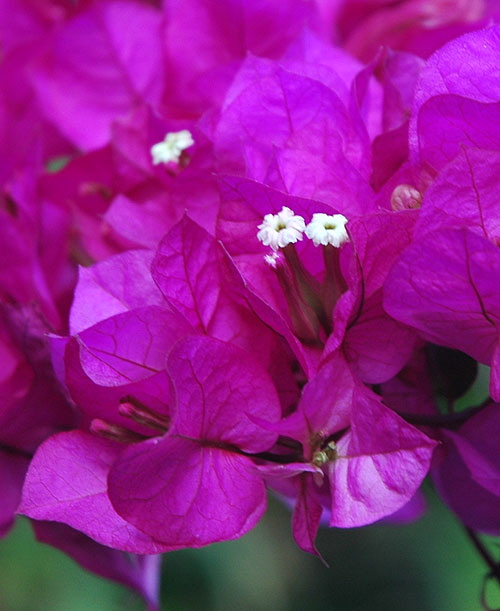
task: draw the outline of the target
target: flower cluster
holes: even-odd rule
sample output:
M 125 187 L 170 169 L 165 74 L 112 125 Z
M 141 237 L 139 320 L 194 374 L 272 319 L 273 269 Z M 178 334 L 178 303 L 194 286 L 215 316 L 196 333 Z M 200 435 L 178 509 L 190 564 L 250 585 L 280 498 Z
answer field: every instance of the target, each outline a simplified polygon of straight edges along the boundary
M 500 5 L 476 1 L 330 2 L 267 0 L 262 2 L 144 1 L 1 0 L 2 61 L 0 200 L 0 353 L 2 359 L 0 421 L 1 534 L 8 532 L 16 513 L 29 516 L 40 539 L 64 550 L 90 570 L 135 588 L 153 609 L 157 604 L 156 580 L 160 553 L 237 538 L 253 528 L 265 512 L 268 489 L 292 507 L 292 534 L 301 548 L 316 555 L 315 538 L 320 524 L 353 528 L 385 519 L 412 519 L 422 511 L 420 485 L 429 472 L 445 502 L 474 531 L 500 535 L 500 449 L 494 431 L 500 428 L 500 208 L 497 201 L 500 166 Z M 490 394 L 484 402 L 457 413 L 454 405 L 474 381 L 478 362 L 491 367 Z

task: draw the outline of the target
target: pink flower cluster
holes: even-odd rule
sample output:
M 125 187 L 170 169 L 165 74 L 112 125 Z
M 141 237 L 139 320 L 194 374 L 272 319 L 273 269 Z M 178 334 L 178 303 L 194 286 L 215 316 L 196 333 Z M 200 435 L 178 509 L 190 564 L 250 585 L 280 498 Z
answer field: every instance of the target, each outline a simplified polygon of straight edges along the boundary
M 0 534 L 8 532 L 16 512 L 31 517 L 38 538 L 68 552 L 86 568 L 137 589 L 153 610 L 157 604 L 158 553 L 237 538 L 253 528 L 265 512 L 267 489 L 293 507 L 292 533 L 300 548 L 317 555 L 314 540 L 320 524 L 352 528 L 385 519 L 412 519 L 422 510 L 420 484 L 430 472 L 441 496 L 470 529 L 500 535 L 500 346 L 500 208 L 498 204 L 500 154 L 500 3 L 494 1 L 246 0 L 142 2 L 138 0 L 1 0 L 0 281 L 0 425 Z M 491 367 L 490 398 L 457 413 L 453 407 L 474 380 L 478 362 Z M 437 394 L 446 400 L 446 409 L 438 409 Z

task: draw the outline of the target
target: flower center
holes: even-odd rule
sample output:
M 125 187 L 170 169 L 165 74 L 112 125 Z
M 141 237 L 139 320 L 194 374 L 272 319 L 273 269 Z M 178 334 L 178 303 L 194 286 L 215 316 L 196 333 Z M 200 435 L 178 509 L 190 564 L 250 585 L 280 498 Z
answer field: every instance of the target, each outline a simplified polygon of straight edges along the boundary
M 323 448 L 315 451 L 312 457 L 312 463 L 316 466 L 320 467 L 329 462 L 333 462 L 337 457 L 337 450 L 336 445 L 334 441 L 331 441 Z

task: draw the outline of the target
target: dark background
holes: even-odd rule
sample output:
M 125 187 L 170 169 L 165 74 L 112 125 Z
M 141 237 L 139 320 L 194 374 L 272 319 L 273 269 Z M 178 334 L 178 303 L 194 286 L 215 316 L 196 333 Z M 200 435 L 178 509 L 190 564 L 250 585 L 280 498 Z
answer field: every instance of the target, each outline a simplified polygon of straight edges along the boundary
M 256 529 L 238 541 L 215 545 L 199 550 L 186 550 L 165 555 L 163 560 L 162 609 L 170 611 L 338 611 L 476 611 L 480 609 L 480 590 L 486 569 L 456 520 L 434 495 L 429 484 L 426 488 L 429 505 L 427 513 L 418 522 L 407 525 L 376 525 L 355 530 L 322 529 L 316 543 L 331 567 L 326 569 L 319 560 L 301 551 L 295 546 L 290 533 L 290 514 L 279 502 L 271 498 L 269 511 Z M 20 518 L 15 529 L 8 538 L 0 542 L 0 611 L 137 611 L 143 608 L 140 600 L 126 589 L 86 573 L 59 551 L 34 542 L 28 520 Z M 500 593 L 492 583 L 488 589 L 489 604 L 500 606 Z

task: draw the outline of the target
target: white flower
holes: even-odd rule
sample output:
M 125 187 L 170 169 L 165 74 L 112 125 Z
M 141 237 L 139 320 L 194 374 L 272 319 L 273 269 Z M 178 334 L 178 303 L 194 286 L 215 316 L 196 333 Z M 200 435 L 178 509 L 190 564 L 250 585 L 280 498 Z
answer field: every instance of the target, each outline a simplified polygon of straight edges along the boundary
M 275 251 L 286 246 L 291 243 L 294 243 L 303 239 L 303 233 L 305 229 L 305 222 L 303 217 L 294 214 L 292 210 L 287 207 L 283 207 L 281 211 L 276 215 L 270 214 L 265 215 L 263 221 L 258 227 L 259 231 L 257 237 L 265 246 L 269 246 Z
M 305 230 L 306 236 L 312 240 L 316 246 L 330 244 L 337 248 L 349 240 L 345 226 L 348 221 L 346 217 L 341 214 L 329 215 L 322 213 L 314 213 L 311 221 L 307 226 Z
M 276 252 L 272 252 L 271 254 L 268 254 L 263 257 L 265 261 L 271 268 L 276 269 L 278 265 L 278 262 L 282 259 L 282 255 L 280 255 Z
M 179 163 L 180 157 L 183 151 L 195 144 L 191 134 L 188 130 L 182 130 L 178 132 L 170 132 L 166 134 L 164 140 L 152 146 L 150 151 L 151 153 L 154 165 L 162 163 L 166 164 L 170 162 Z

